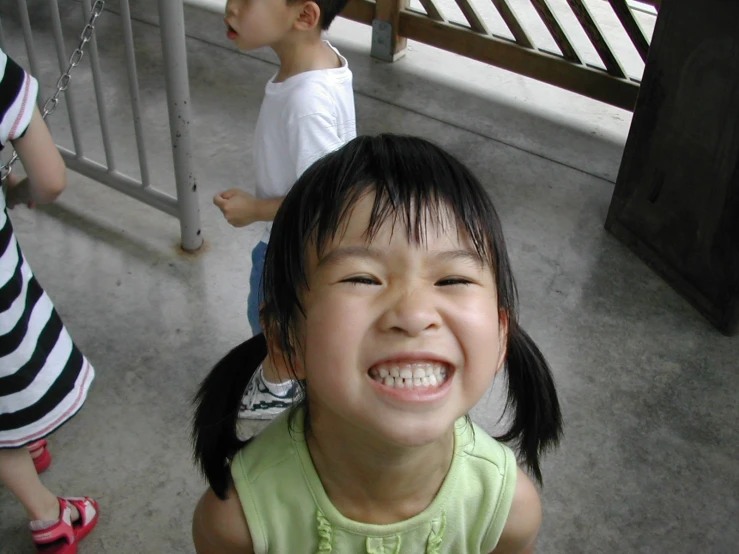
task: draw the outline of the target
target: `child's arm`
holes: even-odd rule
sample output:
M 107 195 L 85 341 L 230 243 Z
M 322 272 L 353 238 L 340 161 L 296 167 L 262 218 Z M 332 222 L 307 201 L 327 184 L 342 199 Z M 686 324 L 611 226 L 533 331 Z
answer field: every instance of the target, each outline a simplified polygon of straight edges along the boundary
M 199 502 L 195 510 L 192 528 L 194 545 L 197 554 L 253 554 L 254 550 L 248 525 L 236 492 L 232 487 L 228 490 L 226 500 L 220 500 L 210 487 Z
M 542 520 L 541 505 L 538 492 L 532 481 L 522 470 L 518 468 L 516 488 L 508 518 L 497 546 L 492 554 L 533 554 L 536 537 Z
M 257 198 L 252 194 L 240 189 L 230 189 L 216 195 L 213 200 L 214 204 L 221 210 L 226 220 L 234 227 L 243 227 L 258 221 L 273 221 L 284 197 L 265 199 Z
M 51 203 L 62 193 L 66 185 L 66 169 L 62 158 L 38 109 L 34 107 L 34 113 L 23 137 L 11 141 L 27 174 L 27 179 L 17 182 L 15 186 L 8 189 L 9 205 L 13 206 L 13 196 L 22 197 L 22 202 L 43 203 Z

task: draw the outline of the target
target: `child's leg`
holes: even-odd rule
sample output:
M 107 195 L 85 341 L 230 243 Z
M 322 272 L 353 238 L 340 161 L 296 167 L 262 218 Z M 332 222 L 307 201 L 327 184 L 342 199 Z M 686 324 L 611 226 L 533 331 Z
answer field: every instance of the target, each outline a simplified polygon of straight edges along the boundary
M 252 252 L 252 268 L 250 276 L 250 287 L 247 304 L 247 311 L 248 319 L 254 336 L 262 332 L 259 310 L 262 302 L 262 296 L 261 292 L 263 271 L 267 247 L 266 243 L 260 241 L 255 247 Z M 274 364 L 270 363 L 269 360 L 265 360 L 263 367 L 263 375 L 266 381 L 272 384 L 278 384 L 289 380 L 288 376 L 280 374 Z
M 30 452 L 25 448 L 7 449 L 0 450 L 0 480 L 18 499 L 24 507 L 31 520 L 53 521 L 59 518 L 59 502 L 56 496 L 42 484 L 35 468 Z M 75 508 L 73 514 L 73 520 L 78 517 Z
M 261 294 L 262 276 L 264 267 L 267 244 L 261 241 L 254 247 L 252 254 L 252 268 L 249 283 L 250 287 L 248 295 L 247 306 L 247 315 L 254 336 L 262 332 L 259 310 L 262 301 Z

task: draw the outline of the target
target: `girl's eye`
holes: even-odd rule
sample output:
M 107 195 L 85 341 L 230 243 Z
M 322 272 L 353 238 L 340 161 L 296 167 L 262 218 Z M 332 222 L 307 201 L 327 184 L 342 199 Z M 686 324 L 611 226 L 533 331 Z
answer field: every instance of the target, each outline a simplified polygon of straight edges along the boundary
M 346 279 L 341 282 L 349 283 L 357 285 L 375 285 L 379 283 L 376 279 L 366 276 L 358 276 L 352 277 Z
M 443 286 L 464 285 L 469 285 L 473 283 L 470 280 L 462 277 L 447 277 L 436 282 L 436 286 Z

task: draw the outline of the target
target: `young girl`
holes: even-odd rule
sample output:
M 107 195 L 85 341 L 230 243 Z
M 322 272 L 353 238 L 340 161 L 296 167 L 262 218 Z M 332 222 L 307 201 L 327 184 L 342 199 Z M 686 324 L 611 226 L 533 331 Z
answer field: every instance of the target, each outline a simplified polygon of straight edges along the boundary
M 59 498 L 41 483 L 37 473 L 49 468 L 51 458 L 44 439 L 75 415 L 83 404 L 94 375 L 94 370 L 73 343 L 50 300 L 35 278 L 18 245 L 6 209 L 21 203 L 32 204 L 52 202 L 65 187 L 65 169 L 63 161 L 35 104 L 39 84 L 0 49 L 0 150 L 10 139 L 26 171 L 27 179 L 19 180 L 12 174 L 2 183 L 7 196 L 0 194 L 0 481 L 17 497 L 31 519 L 30 528 L 38 550 L 45 553 L 70 554 L 77 552 L 77 543 L 92 530 L 98 519 L 98 504 L 90 498 Z
M 531 552 L 542 515 L 537 491 L 530 478 L 517 467 L 514 454 L 503 442 L 514 443 L 524 464 L 540 483 L 539 453 L 557 443 L 561 432 L 561 415 L 551 373 L 539 349 L 517 323 L 515 288 L 499 219 L 483 187 L 461 163 L 441 149 L 419 138 L 387 136 L 359 137 L 310 167 L 286 196 L 275 221 L 265 263 L 263 320 L 266 337 L 259 335 L 237 347 L 216 365 L 199 390 L 194 425 L 195 454 L 210 484 L 194 513 L 193 532 L 197 553 L 333 553 L 474 554 Z M 235 424 L 242 388 L 267 354 L 303 384 L 304 400 L 291 411 L 280 416 L 255 438 L 242 444 L 236 437 Z M 466 417 L 504 367 L 507 374 L 508 408 L 513 412 L 509 430 L 495 441 Z

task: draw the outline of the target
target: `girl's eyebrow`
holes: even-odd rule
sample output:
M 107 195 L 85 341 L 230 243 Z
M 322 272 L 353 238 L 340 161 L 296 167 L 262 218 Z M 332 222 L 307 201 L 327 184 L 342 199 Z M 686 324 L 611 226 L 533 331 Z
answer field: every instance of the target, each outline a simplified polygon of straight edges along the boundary
M 465 249 L 457 249 L 453 250 L 448 250 L 432 252 L 431 257 L 440 262 L 451 262 L 458 261 L 472 263 L 477 266 L 484 266 L 485 262 L 476 251 L 472 251 Z
M 329 265 L 338 264 L 344 261 L 348 258 L 369 258 L 378 261 L 383 261 L 386 256 L 382 250 L 366 246 L 358 245 L 338 247 L 322 257 L 318 262 L 318 268 Z M 466 249 L 456 249 L 452 250 L 434 251 L 428 254 L 435 262 L 449 262 L 460 261 L 474 264 L 476 266 L 485 266 L 484 261 L 477 253 Z
M 328 265 L 337 264 L 349 258 L 369 258 L 380 261 L 385 257 L 380 250 L 366 246 L 357 245 L 336 248 L 327 254 L 321 257 L 318 263 L 318 268 Z

